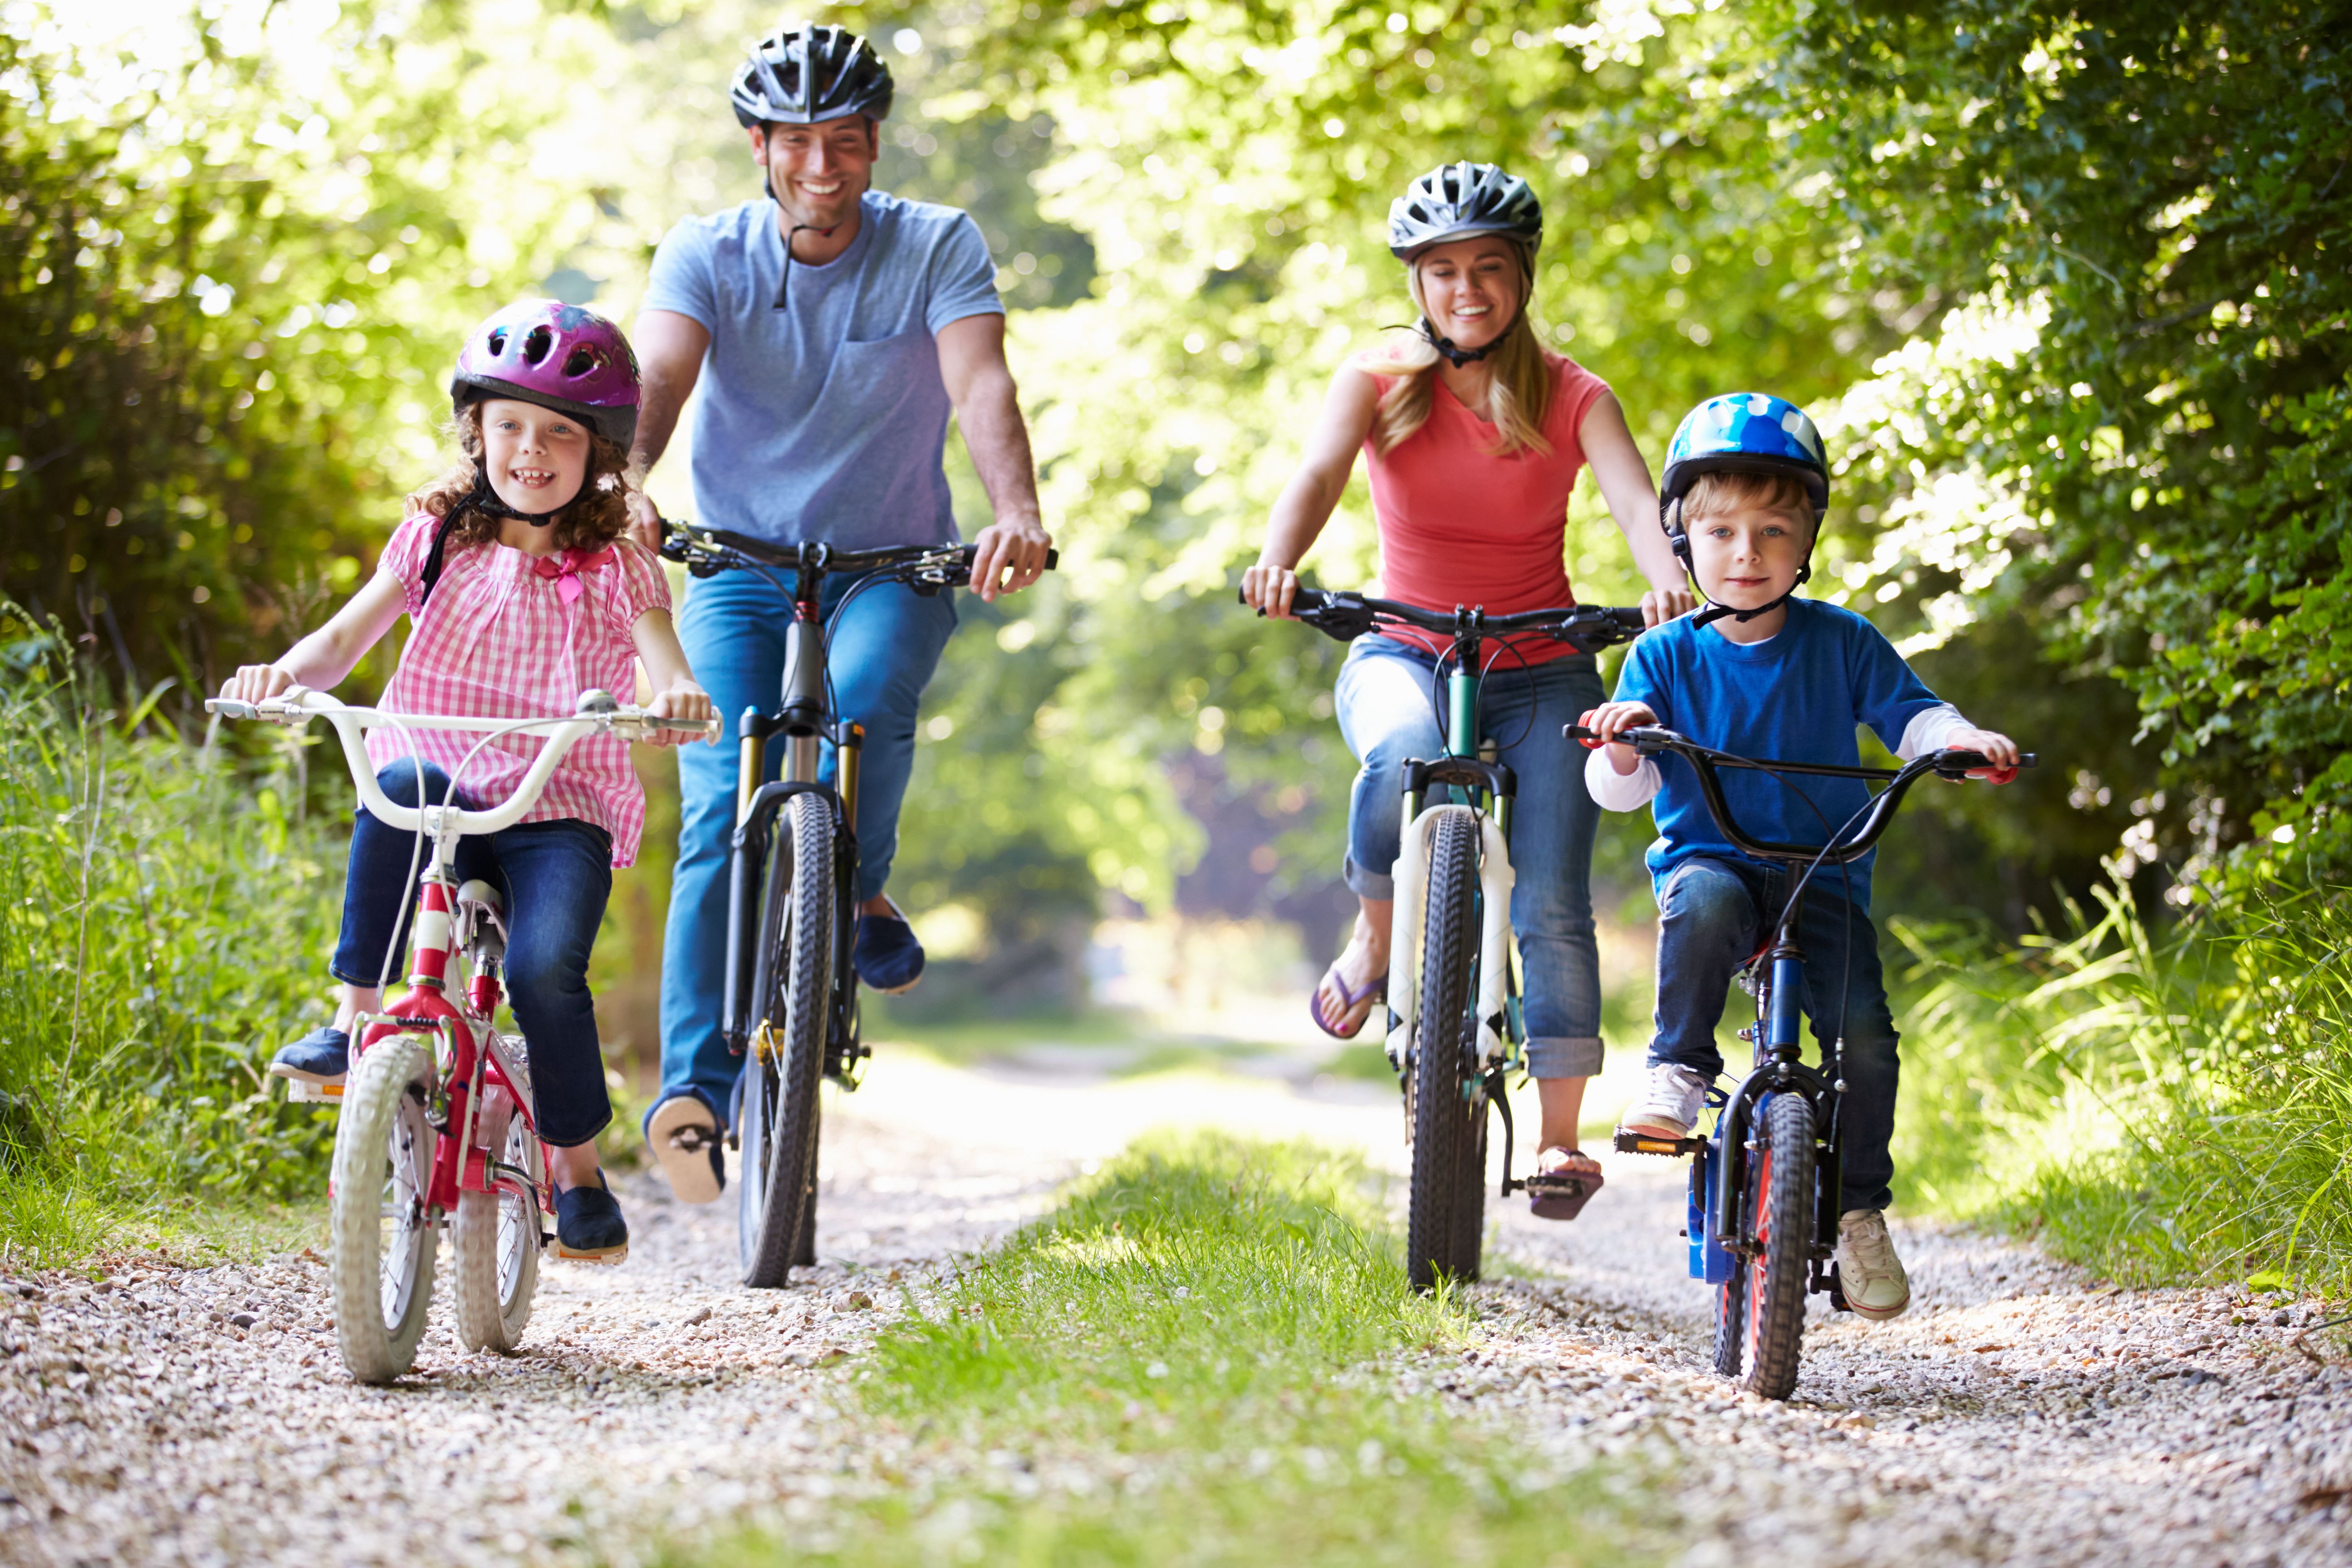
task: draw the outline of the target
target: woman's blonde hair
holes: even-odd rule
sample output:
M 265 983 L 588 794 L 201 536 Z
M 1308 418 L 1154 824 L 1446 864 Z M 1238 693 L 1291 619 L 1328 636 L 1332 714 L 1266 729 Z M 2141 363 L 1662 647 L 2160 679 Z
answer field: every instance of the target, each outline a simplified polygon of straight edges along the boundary
M 1496 429 L 1493 455 L 1549 454 L 1552 448 L 1543 431 L 1554 388 L 1553 374 L 1529 317 L 1534 284 L 1532 250 L 1516 240 L 1510 246 L 1518 261 L 1523 290 L 1516 319 L 1489 357 L 1491 371 L 1488 412 Z M 1409 338 L 1391 341 L 1372 366 L 1376 374 L 1394 374 L 1397 378 L 1379 401 L 1373 426 L 1374 450 L 1384 455 L 1415 433 L 1427 420 L 1434 394 L 1439 352 L 1417 328 Z M 1428 320 L 1417 259 L 1408 267 L 1408 291 L 1423 321 Z
M 629 455 L 623 447 L 590 430 L 590 462 L 578 496 L 562 509 L 550 525 L 558 549 L 596 549 L 623 536 L 627 526 L 625 470 Z M 414 505 L 445 521 L 471 495 L 481 479 L 483 446 L 479 398 L 467 403 L 455 416 L 449 430 L 457 448 L 454 462 L 442 475 L 409 498 Z M 449 531 L 444 549 L 452 550 L 496 541 L 503 521 L 484 507 L 468 507 Z

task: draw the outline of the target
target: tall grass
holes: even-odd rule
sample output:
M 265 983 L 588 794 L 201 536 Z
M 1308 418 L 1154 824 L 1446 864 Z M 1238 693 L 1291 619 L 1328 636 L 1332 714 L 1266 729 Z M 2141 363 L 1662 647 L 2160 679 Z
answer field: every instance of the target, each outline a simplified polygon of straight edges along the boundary
M 59 636 L 0 605 L 0 1254 L 48 1262 L 77 1255 L 205 1196 L 282 1194 L 315 1172 L 331 1134 L 331 1113 L 271 1102 L 260 1069 L 276 1043 L 324 1016 L 323 963 L 335 931 L 340 856 L 330 824 L 298 819 L 290 762 L 250 767 L 187 742 L 155 716 L 161 688 L 135 704 L 115 704 Z
M 1633 1478 L 1570 1468 L 1525 1435 L 1451 1415 L 1433 1396 L 1400 1394 L 1396 1361 L 1423 1350 L 1458 1352 L 1472 1327 L 1457 1302 L 1413 1296 L 1358 1160 L 1326 1150 L 1202 1136 L 1147 1141 L 1072 1190 L 1055 1213 L 981 1259 L 881 1339 L 857 1395 L 878 1437 L 901 1436 L 883 1472 L 782 1537 L 757 1532 L 680 1550 L 677 1562 L 908 1564 L 943 1562 L 1256 1564 L 1588 1563 L 1661 1556 L 1670 1522 L 1643 1523 L 1615 1489 Z
M 2074 910 L 2068 931 L 2004 948 L 1961 928 L 1894 924 L 1909 955 L 1903 1113 L 1898 1121 L 1897 1163 L 1913 1190 L 1937 1205 L 2038 1230 L 2055 1249 L 2119 1279 L 2140 1282 L 2250 1279 L 2253 1283 L 2352 1289 L 2352 903 L 2342 889 L 2260 891 L 2237 910 L 2160 936 L 2148 930 L 2124 888 L 2098 889 L 2095 910 Z

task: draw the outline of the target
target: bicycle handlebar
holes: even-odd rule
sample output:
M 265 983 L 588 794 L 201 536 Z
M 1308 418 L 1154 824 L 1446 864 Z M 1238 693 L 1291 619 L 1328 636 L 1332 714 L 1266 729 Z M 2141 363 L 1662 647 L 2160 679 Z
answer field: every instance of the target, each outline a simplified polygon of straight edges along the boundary
M 1636 726 L 1621 732 L 1617 742 L 1630 744 L 1644 758 L 1669 752 L 1692 763 L 1710 814 L 1719 828 L 1738 848 L 1759 858 L 1815 860 L 1830 865 L 1848 864 L 1874 847 L 1911 784 L 1929 773 L 1956 783 L 1971 773 L 1999 766 L 1979 752 L 1944 748 L 1914 760 L 1899 770 L 1775 762 L 1743 757 L 1706 747 L 1662 726 Z M 1862 824 L 1853 837 L 1833 847 L 1784 844 L 1751 838 L 1734 821 L 1717 771 L 1721 768 L 1889 782 L 1886 789 L 1873 798 Z M 1579 722 L 1563 727 L 1565 739 L 1600 744 L 1600 733 Z M 2020 754 L 2019 768 L 2037 766 L 2034 752 Z
M 883 573 L 929 591 L 968 584 L 976 548 L 973 544 L 908 546 L 860 551 L 843 550 L 819 542 L 781 546 L 726 530 L 664 521 L 660 555 L 686 565 L 691 574 L 700 578 L 755 563 L 774 568 L 858 574 Z M 1048 547 L 1045 570 L 1058 566 L 1058 550 Z
M 723 721 L 716 717 L 704 721 L 674 720 L 623 705 L 600 689 L 583 693 L 579 711 L 571 717 L 506 721 L 469 717 L 404 714 L 346 705 L 323 693 L 296 687 L 285 696 L 256 703 L 216 698 L 205 702 L 205 712 L 231 719 L 256 720 L 299 729 L 314 718 L 325 718 L 334 726 L 366 810 L 385 825 L 400 831 L 415 831 L 429 813 L 436 832 L 456 836 L 492 834 L 515 825 L 538 800 L 555 767 L 579 740 L 593 732 L 613 733 L 627 741 L 646 741 L 664 731 L 687 734 L 715 742 L 723 734 Z M 364 731 L 384 727 L 502 734 L 551 726 L 553 731 L 512 795 L 499 805 L 486 809 L 397 805 L 385 796 L 365 752 Z
M 1450 613 L 1345 591 L 1328 591 L 1302 587 L 1295 592 L 1291 612 L 1296 618 L 1344 643 L 1376 629 L 1384 619 L 1444 636 L 1501 637 L 1523 631 L 1548 636 L 1587 654 L 1635 638 L 1646 626 L 1640 609 L 1580 605 L 1490 616 L 1481 608 L 1458 606 Z M 1239 602 L 1249 603 L 1244 593 Z

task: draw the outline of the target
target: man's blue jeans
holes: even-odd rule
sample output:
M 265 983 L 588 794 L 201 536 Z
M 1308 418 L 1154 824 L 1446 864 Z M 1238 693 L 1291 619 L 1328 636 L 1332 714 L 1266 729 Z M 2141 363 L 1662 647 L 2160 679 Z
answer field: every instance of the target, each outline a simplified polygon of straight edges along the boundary
M 1601 1005 L 1596 939 L 1588 883 L 1599 810 L 1582 783 L 1582 752 L 1562 738 L 1562 727 L 1605 700 L 1593 659 L 1578 655 L 1522 668 L 1505 656 L 1482 684 L 1477 723 L 1517 777 L 1509 849 L 1516 879 L 1510 910 L 1525 975 L 1528 1068 L 1537 1079 L 1590 1077 L 1601 1067 Z M 1360 898 L 1393 899 L 1392 869 L 1401 845 L 1403 764 L 1443 756 L 1445 743 L 1433 701 L 1435 658 L 1387 637 L 1356 638 L 1337 681 L 1336 706 L 1343 737 L 1361 764 L 1351 796 L 1346 882 Z
M 1891 1201 L 1891 1140 L 1898 1083 L 1898 1043 L 1877 952 L 1875 931 L 1865 910 L 1852 908 L 1837 893 L 1837 869 L 1825 867 L 1808 884 L 1795 937 L 1805 960 L 1806 993 L 1800 1000 L 1825 1058 L 1840 1027 L 1839 983 L 1846 976 L 1843 1026 L 1844 1044 L 1839 1074 L 1844 1080 L 1842 1212 L 1885 1206 Z M 1714 1035 L 1736 973 L 1769 932 L 1765 924 L 1781 911 L 1790 873 L 1781 868 L 1747 860 L 1694 858 L 1673 868 L 1660 887 L 1655 1033 L 1648 1061 L 1692 1068 L 1711 1081 L 1725 1068 Z
M 677 627 L 686 654 L 728 728 L 720 744 L 680 747 L 681 828 L 665 944 L 662 997 L 662 1097 L 691 1092 L 707 1102 L 723 1128 L 740 1060 L 727 1050 L 721 1034 L 731 839 L 736 822 L 739 720 L 746 707 L 772 712 L 781 701 L 785 631 L 793 614 L 790 599 L 756 574 L 737 571 L 691 584 Z M 862 901 L 882 892 L 896 852 L 898 814 L 913 765 L 919 703 L 957 622 L 950 593 L 928 598 L 898 583 L 877 583 L 859 591 L 828 637 L 828 660 L 838 715 L 865 726 L 856 835 L 861 858 L 856 895 Z M 822 605 L 828 622 L 856 580 L 834 576 L 825 583 Z M 767 777 L 777 777 L 785 748 L 770 745 Z M 821 775 L 831 782 L 835 763 L 827 745 Z

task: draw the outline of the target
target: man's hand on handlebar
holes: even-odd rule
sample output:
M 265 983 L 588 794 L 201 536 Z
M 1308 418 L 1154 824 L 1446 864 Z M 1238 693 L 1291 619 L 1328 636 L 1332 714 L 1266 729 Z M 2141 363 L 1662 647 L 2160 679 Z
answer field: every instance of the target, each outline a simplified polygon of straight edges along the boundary
M 1048 567 L 1052 539 L 1035 519 L 1015 518 L 999 521 L 983 529 L 974 537 L 970 587 L 984 602 L 992 602 L 1002 594 L 1015 593 L 1035 583 Z
M 1245 569 L 1241 583 L 1241 599 L 1263 614 L 1279 618 L 1293 618 L 1293 605 L 1300 584 L 1294 569 L 1261 563 Z
M 1964 726 L 1945 737 L 1943 749 L 1976 752 L 1998 765 L 1990 768 L 1970 770 L 1969 776 L 1986 780 L 1995 784 L 2004 784 L 2015 779 L 2021 762 L 2021 750 L 2011 739 L 1997 732 Z
M 1639 604 L 1646 626 L 1653 627 L 1692 612 L 1697 605 L 1697 599 L 1685 585 L 1666 589 L 1653 588 L 1644 592 Z
M 1615 742 L 1615 737 L 1633 728 L 1658 723 L 1657 715 L 1643 703 L 1630 700 L 1609 702 L 1582 715 L 1580 723 L 1600 734 L 1601 741 L 1582 742 L 1589 747 L 1602 747 L 1612 770 L 1620 775 L 1630 775 L 1638 770 L 1641 759 L 1633 746 Z
M 298 689 L 299 684 L 294 675 L 280 664 L 240 666 L 235 675 L 224 683 L 219 694 L 221 698 L 254 705 Z
M 656 718 L 704 723 L 714 718 L 716 711 L 714 702 L 696 682 L 687 679 L 677 681 L 654 696 L 645 711 Z M 675 746 L 688 743 L 693 737 L 680 731 L 657 731 L 647 736 L 647 743 L 662 746 Z M 710 736 L 710 743 L 716 743 L 717 736 Z

